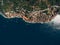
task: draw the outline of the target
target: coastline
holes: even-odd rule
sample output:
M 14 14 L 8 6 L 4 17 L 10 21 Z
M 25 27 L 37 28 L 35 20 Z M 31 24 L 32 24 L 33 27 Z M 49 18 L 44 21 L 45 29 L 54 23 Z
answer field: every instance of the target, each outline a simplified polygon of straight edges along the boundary
M 57 14 L 56 16 L 51 19 L 51 21 L 42 22 L 38 22 L 30 21 L 26 21 L 24 18 L 20 17 L 12 17 L 15 18 L 20 18 L 27 23 L 31 23 L 35 24 L 36 23 L 41 23 L 42 24 L 47 23 L 45 24 L 52 22 L 53 19 L 58 15 L 60 14 Z M 11 19 L 13 19 L 11 17 L 9 18 L 5 16 L 1 11 L 0 14 L 0 15 L 4 17 L 4 18 Z
M 51 21 L 42 22 L 38 22 L 30 21 L 26 21 L 24 18 L 20 17 L 14 17 L 10 18 L 12 17 L 9 18 L 5 16 L 1 11 L 0 14 L 0 15 L 4 17 L 5 18 L 9 19 L 16 18 L 20 18 L 24 21 L 28 23 L 35 23 L 33 24 L 37 23 L 41 23 L 41 24 L 45 23 L 49 23 Z
M 27 17 L 24 9 L 18 13 L 17 13 L 13 11 L 4 12 L 6 11 L 2 12 L 0 12 L 0 13 L 3 17 L 8 19 L 15 18 L 23 18 L 21 19 L 28 23 L 41 23 L 41 24 L 45 23 L 49 23 L 57 14 L 58 13 L 54 11 L 56 11 L 55 7 L 59 8 L 60 6 L 55 6 L 51 6 L 51 8 L 48 8 L 43 10 L 33 11 L 28 14 L 30 16 Z M 46 13 L 42 13 L 45 11 L 51 11 L 49 14 L 48 16 Z M 52 7 L 53 7 L 55 9 L 51 10 Z M 31 19 L 28 17 L 33 17 Z

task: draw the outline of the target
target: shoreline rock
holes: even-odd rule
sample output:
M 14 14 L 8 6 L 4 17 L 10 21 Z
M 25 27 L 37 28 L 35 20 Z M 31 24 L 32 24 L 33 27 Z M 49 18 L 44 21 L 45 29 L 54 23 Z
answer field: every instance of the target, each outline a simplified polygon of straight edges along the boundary
M 32 23 L 46 23 L 51 21 L 57 14 L 56 10 L 58 9 L 54 8 L 57 6 L 50 6 L 52 7 L 42 10 L 34 11 L 27 13 L 26 14 L 26 10 L 22 9 L 24 10 L 22 10 L 18 13 L 13 11 L 9 11 L 5 12 L 4 10 L 4 12 L 0 12 L 0 14 L 5 18 L 9 18 L 7 19 L 14 18 L 22 18 L 25 22 Z M 46 14 L 45 10 L 46 12 L 47 10 L 48 14 Z M 59 5 L 58 7 L 60 7 Z M 52 8 L 53 8 L 53 9 L 52 10 Z

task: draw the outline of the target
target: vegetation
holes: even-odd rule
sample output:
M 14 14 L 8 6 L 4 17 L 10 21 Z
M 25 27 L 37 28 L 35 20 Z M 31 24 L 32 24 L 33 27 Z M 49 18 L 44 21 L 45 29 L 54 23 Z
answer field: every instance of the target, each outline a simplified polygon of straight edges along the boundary
M 59 5 L 60 4 L 60 0 L 46 0 L 44 1 L 44 0 L 3 0 L 4 2 L 3 1 L 4 5 L 3 5 L 3 8 L 4 10 L 7 10 L 7 9 L 9 10 L 10 9 L 16 11 L 16 8 L 18 8 L 20 11 L 23 7 L 25 10 L 27 10 L 27 11 L 32 11 L 36 9 L 37 10 L 36 8 L 38 8 L 38 9 L 44 9 L 47 8 L 47 6 L 49 3 L 50 5 Z M 1 7 L 1 5 L 0 6 Z M 1 3 L 0 3 L 1 4 Z M 13 6 L 12 6 L 13 5 Z M 33 7 L 34 6 L 34 7 Z

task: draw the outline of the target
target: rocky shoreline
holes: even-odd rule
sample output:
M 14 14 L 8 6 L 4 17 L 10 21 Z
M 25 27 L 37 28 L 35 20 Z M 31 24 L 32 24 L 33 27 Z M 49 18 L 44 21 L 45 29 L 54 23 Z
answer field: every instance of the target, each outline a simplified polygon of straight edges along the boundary
M 13 0 L 1 0 L 0 3 L 0 11 L 3 13 L 1 13 L 3 17 L 10 19 L 11 18 L 22 18 L 25 22 L 32 23 L 45 23 L 49 22 L 58 14 L 57 9 L 59 8 L 60 11 L 60 6 L 57 5 L 59 5 L 59 1 L 56 2 L 56 0 L 55 1 L 53 0 L 49 1 L 51 0 L 15 0 L 17 1 Z
M 25 12 L 25 10 L 22 10 L 18 13 L 12 11 L 4 12 L 5 13 L 0 13 L 1 14 L 2 14 L 3 17 L 10 19 L 11 18 L 16 18 L 14 17 L 18 18 L 22 18 L 25 22 L 32 23 L 45 23 L 49 22 L 57 15 L 56 11 L 57 10 L 53 8 L 53 11 L 51 8 L 47 8 L 47 9 L 36 11 L 29 12 L 27 15 Z M 45 11 L 50 11 L 50 13 L 48 14 L 45 13 Z

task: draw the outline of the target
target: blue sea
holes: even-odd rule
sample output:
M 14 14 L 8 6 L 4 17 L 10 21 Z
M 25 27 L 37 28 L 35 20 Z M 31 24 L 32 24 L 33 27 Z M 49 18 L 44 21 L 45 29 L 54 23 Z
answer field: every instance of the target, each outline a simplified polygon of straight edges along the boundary
M 53 30 L 52 26 L 50 26 L 47 24 L 42 24 L 38 23 L 40 24 L 34 23 L 36 24 L 27 23 L 20 18 L 7 19 L 2 16 L 0 16 L 0 45 L 60 45 L 60 30 L 54 29 Z

